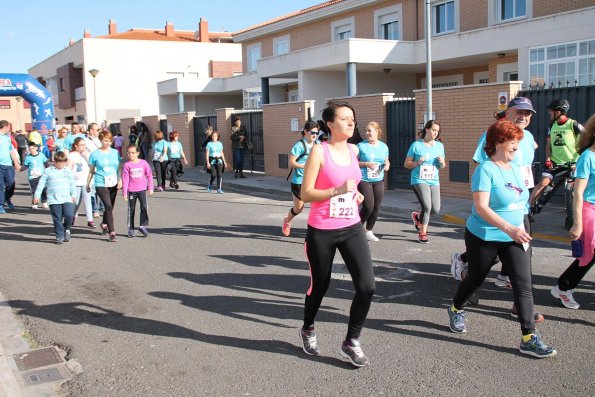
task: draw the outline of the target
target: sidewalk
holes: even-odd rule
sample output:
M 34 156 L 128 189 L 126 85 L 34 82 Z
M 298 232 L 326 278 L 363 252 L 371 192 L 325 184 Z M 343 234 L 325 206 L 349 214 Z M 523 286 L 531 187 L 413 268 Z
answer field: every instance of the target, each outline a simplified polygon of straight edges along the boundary
M 224 173 L 224 190 L 234 191 L 246 194 L 253 192 L 266 193 L 290 200 L 289 182 L 281 177 L 267 176 L 262 173 L 256 173 L 245 172 L 246 179 L 233 179 L 233 173 Z M 536 221 L 533 225 L 533 237 L 538 240 L 562 243 L 569 243 L 568 233 L 564 228 L 564 209 L 549 203 L 543 213 L 536 216 Z M 419 205 L 414 193 L 409 189 L 396 189 L 394 190 L 386 190 L 382 204 L 381 212 L 398 214 L 408 218 L 412 211 L 419 211 Z M 471 211 L 472 201 L 465 199 L 442 197 L 441 202 L 441 214 L 433 217 L 431 222 L 440 222 L 459 225 L 464 225 Z M 206 185 L 209 176 L 199 167 L 185 169 L 184 181 L 197 182 L 201 185 Z

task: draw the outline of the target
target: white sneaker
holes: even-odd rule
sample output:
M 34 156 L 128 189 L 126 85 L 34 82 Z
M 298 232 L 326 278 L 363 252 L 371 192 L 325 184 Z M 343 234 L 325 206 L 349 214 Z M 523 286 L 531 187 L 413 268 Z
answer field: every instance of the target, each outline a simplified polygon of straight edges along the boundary
M 38 209 L 38 205 L 37 204 L 33 204 L 31 208 L 37 210 Z
M 573 309 L 579 309 L 580 305 L 574 300 L 573 295 L 573 290 L 564 291 L 560 290 L 557 285 L 551 288 L 551 294 L 555 297 L 560 299 L 562 303 L 566 308 Z
M 512 288 L 512 286 L 511 284 L 508 276 L 503 276 L 499 274 L 496 279 L 495 284 L 496 286 L 506 288 Z
M 466 265 L 461 259 L 460 254 L 456 252 L 452 254 L 451 259 L 451 274 L 454 279 L 459 281 L 463 281 L 461 276 L 462 272 L 466 269 Z
M 378 242 L 379 240 L 374 234 L 372 231 L 366 231 L 366 236 L 368 241 L 373 242 Z
M 43 202 L 45 203 L 42 203 L 43 208 L 47 209 L 48 207 L 49 209 L 49 206 L 47 202 Z

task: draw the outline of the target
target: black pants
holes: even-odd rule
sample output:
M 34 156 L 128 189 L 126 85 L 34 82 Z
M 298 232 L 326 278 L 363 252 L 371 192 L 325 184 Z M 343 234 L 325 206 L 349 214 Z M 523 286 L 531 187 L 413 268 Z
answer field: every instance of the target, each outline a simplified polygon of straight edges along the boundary
M 529 252 L 525 251 L 522 244 L 514 242 L 503 242 L 485 241 L 474 235 L 466 228 L 465 233 L 465 242 L 469 261 L 467 277 L 460 284 L 453 299 L 454 308 L 461 309 L 473 293 L 484 281 L 494 263 L 496 256 L 500 258 L 502 262 L 508 269 L 514 297 L 514 301 L 519 313 L 519 320 L 523 335 L 533 333 L 535 329 L 533 313 L 534 307 L 531 280 L 531 266 Z
M 332 230 L 322 230 L 308 226 L 305 242 L 305 248 L 311 272 L 311 284 L 305 298 L 304 321 L 304 326 L 308 327 L 314 325 L 314 320 L 330 284 L 333 261 L 337 248 L 341 254 L 351 276 L 355 290 L 355 295 L 351 305 L 347 336 L 346 339 L 358 339 L 369 310 L 375 289 L 375 284 L 370 250 L 362 224 L 358 223 L 347 228 Z
M 569 267 L 562 274 L 559 278 L 557 284 L 560 290 L 565 291 L 572 290 L 577 287 L 580 282 L 591 268 L 595 262 L 595 255 L 592 260 L 585 266 L 579 266 L 579 259 L 575 259 Z
M 23 164 L 26 156 L 27 154 L 27 147 L 22 148 L 20 147 L 18 148 L 17 149 L 18 155 L 21 162 L 21 164 Z
M 32 196 L 33 196 L 36 190 L 38 184 L 41 177 L 36 177 L 38 178 L 29 179 L 29 182 Z M 47 200 L 47 188 L 44 188 L 41 195 L 41 202 L 46 204 Z
M 384 195 L 384 181 L 370 182 L 361 181 L 358 185 L 358 191 L 365 197 L 359 214 L 363 225 L 365 226 L 365 229 L 371 231 L 376 223 L 380 206 Z
M 163 189 L 165 186 L 166 178 L 166 174 L 168 162 L 166 161 L 161 162 L 157 161 L 153 161 L 153 163 L 156 175 L 157 184 L 158 188 L 160 185 Z
M 214 180 L 216 179 L 217 181 L 217 189 L 221 189 L 222 183 L 222 174 L 223 164 L 218 162 L 215 164 L 211 164 L 210 167 L 210 180 L 209 185 L 212 185 Z
M 170 174 L 170 184 L 177 184 L 178 180 L 178 170 L 180 167 L 180 159 L 170 159 L 169 162 L 168 166 Z
M 138 192 L 128 192 L 128 200 L 127 223 L 128 229 L 135 229 L 134 221 L 135 217 L 135 213 L 137 198 L 140 204 L 140 226 L 148 226 L 149 219 L 148 216 L 148 209 L 146 191 L 140 191 Z
M 117 193 L 117 187 L 115 186 L 113 187 L 96 187 L 96 191 L 97 195 L 103 203 L 104 207 L 103 217 L 102 224 L 106 224 L 110 233 L 115 232 L 115 228 L 113 214 L 113 207 L 116 199 Z

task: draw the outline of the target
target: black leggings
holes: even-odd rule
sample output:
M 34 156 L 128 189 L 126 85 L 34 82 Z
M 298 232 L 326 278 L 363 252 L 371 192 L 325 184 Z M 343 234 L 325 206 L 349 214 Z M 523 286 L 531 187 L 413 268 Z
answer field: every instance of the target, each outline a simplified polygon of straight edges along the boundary
M 534 307 L 531 280 L 531 271 L 530 256 L 520 243 L 513 242 L 507 242 L 485 241 L 474 235 L 466 228 L 465 233 L 465 242 L 469 261 L 467 277 L 460 284 L 453 299 L 454 308 L 461 309 L 472 294 L 484 281 L 494 263 L 496 256 L 500 257 L 503 266 L 507 266 L 514 296 L 514 301 L 519 313 L 519 320 L 523 335 L 534 333 L 535 329 L 533 313 Z
M 559 278 L 557 284 L 560 290 L 565 291 L 572 290 L 577 287 L 580 282 L 591 268 L 595 262 L 595 255 L 592 260 L 585 266 L 579 266 L 579 259 L 575 259 L 569 267 L 562 274 Z
M 115 232 L 115 228 L 113 214 L 113 207 L 116 199 L 117 193 L 117 186 L 112 187 L 96 187 L 96 193 L 102 202 L 104 206 L 104 208 L 102 224 L 106 224 L 110 233 Z
M 222 183 L 222 174 L 223 164 L 221 163 L 217 163 L 215 164 L 211 164 L 210 167 L 210 180 L 209 185 L 212 185 L 214 180 L 217 179 L 217 189 L 221 189 Z
M 365 226 L 366 230 L 371 231 L 377 221 L 379 209 L 383 199 L 384 193 L 384 181 L 370 182 L 361 181 L 358 185 L 358 191 L 365 197 L 359 214 L 363 225 Z
M 309 263 L 311 274 L 311 284 L 305 298 L 304 319 L 304 327 L 314 326 L 314 320 L 330 284 L 333 261 L 337 248 L 341 254 L 352 279 L 355 290 L 355 295 L 351 304 L 350 315 L 346 339 L 358 339 L 367 316 L 375 289 L 375 284 L 370 250 L 362 224 L 358 222 L 357 224 L 345 228 L 332 230 L 322 230 L 308 226 L 305 242 L 305 249 Z
M 128 192 L 128 204 L 127 221 L 128 229 L 135 229 L 135 216 L 137 198 L 140 204 L 140 226 L 148 226 L 149 219 L 148 214 L 148 209 L 146 191 L 141 191 L 137 192 Z
M 157 186 L 165 187 L 166 179 L 166 172 L 168 164 L 167 160 L 162 162 L 157 161 L 153 161 L 154 168 L 156 174 Z
M 180 167 L 180 159 L 171 159 L 169 162 L 168 166 L 170 174 L 170 184 L 177 184 L 178 180 L 178 175 L 177 175 L 179 167 Z

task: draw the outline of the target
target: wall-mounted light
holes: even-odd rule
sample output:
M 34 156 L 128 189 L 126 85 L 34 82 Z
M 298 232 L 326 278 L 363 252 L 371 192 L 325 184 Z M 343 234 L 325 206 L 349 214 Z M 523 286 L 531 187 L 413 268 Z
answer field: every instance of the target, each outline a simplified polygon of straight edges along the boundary
M 497 56 L 501 58 L 505 57 L 506 54 L 504 53 L 498 53 Z
M 383 72 L 387 74 L 391 72 L 391 69 L 389 68 L 385 68 L 384 67 Z

